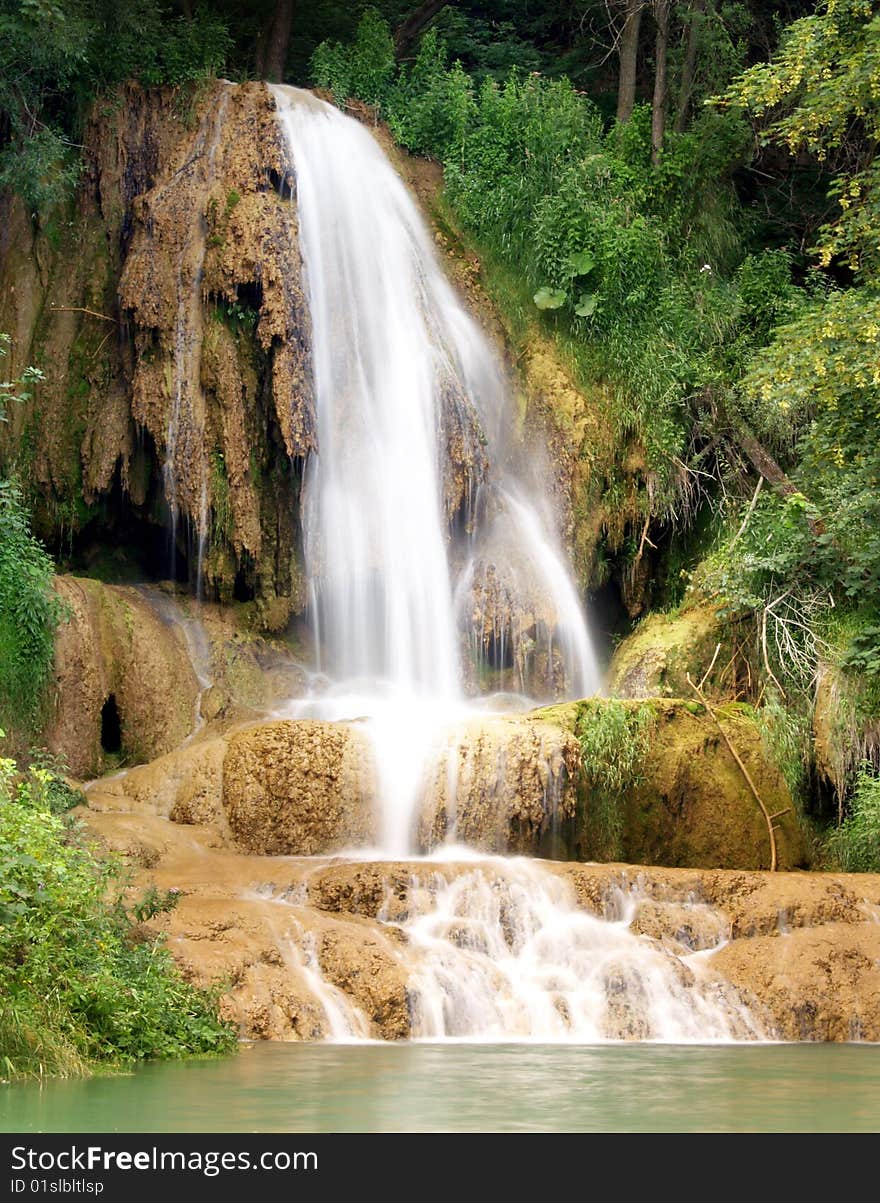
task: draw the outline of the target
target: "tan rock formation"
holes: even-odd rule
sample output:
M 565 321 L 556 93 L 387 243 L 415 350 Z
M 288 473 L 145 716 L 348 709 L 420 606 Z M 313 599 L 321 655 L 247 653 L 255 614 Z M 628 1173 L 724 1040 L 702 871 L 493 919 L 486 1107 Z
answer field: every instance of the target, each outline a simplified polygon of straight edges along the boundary
M 409 1031 L 408 981 L 419 965 L 397 927 L 444 883 L 464 874 L 499 872 L 499 863 L 352 862 L 240 855 L 221 845 L 212 827 L 182 827 L 143 813 L 129 800 L 134 812 L 88 809 L 80 813 L 96 839 L 130 857 L 138 889 L 148 884 L 182 891 L 178 908 L 151 921 L 191 978 L 203 983 L 224 982 L 224 1008 L 245 1038 L 320 1039 L 330 1032 L 328 1004 L 363 1034 L 386 1039 L 405 1037 Z M 712 975 L 719 991 L 736 990 L 748 998 L 768 1037 L 815 1040 L 880 1039 L 876 927 L 880 909 L 880 875 L 766 873 L 544 862 L 540 868 L 568 880 L 581 907 L 617 922 L 629 915 L 631 929 L 654 948 L 663 948 L 684 985 L 694 973 L 684 959 L 695 949 L 704 949 L 703 971 Z M 637 998 L 628 994 L 624 968 L 618 980 L 608 980 L 610 1035 L 633 1039 L 644 1035 Z
M 548 723 L 535 722 L 526 717 L 502 717 L 477 720 L 453 732 L 427 786 L 419 820 L 418 843 L 425 852 L 446 841 L 464 843 L 487 852 L 510 852 L 534 854 L 540 849 L 552 855 L 565 855 L 565 836 L 574 818 L 577 800 L 576 785 L 579 768 L 579 747 L 574 736 Z
M 119 757 L 110 757 L 102 745 L 102 711 L 106 705 L 118 715 L 122 759 L 135 762 L 160 756 L 181 743 L 194 728 L 199 687 L 179 631 L 163 623 L 136 590 L 73 577 L 57 577 L 54 584 L 65 610 L 58 629 L 51 714 L 44 736 L 46 747 L 65 758 L 72 773 L 84 779 L 96 775 Z
M 682 866 L 760 869 L 769 865 L 769 841 L 765 820 L 742 772 L 727 747 L 714 719 L 696 702 L 659 698 L 643 702 L 603 700 L 558 705 L 534 713 L 576 735 L 585 723 L 601 722 L 603 708 L 614 707 L 644 715 L 644 752 L 631 780 L 612 792 L 592 778 L 586 765 L 579 780 L 583 807 L 571 851 L 578 857 L 607 859 L 607 840 L 599 838 L 602 829 L 613 827 L 616 833 L 615 857 L 636 863 Z M 715 711 L 737 749 L 769 812 L 776 817 L 779 868 L 804 866 L 808 855 L 785 780 L 764 745 L 752 711 L 747 706 L 727 705 Z M 602 754 L 605 761 L 616 755 L 613 745 Z
M 480 719 L 451 732 L 425 789 L 418 830 L 419 847 L 427 850 L 449 839 L 488 851 L 603 860 L 612 855 L 637 863 L 759 869 L 769 863 L 769 842 L 764 818 L 738 765 L 731 755 L 713 719 L 698 704 L 657 698 L 646 704 L 645 752 L 632 777 L 613 792 L 593 779 L 582 757 L 578 736 L 583 722 L 601 721 L 603 709 L 616 707 L 635 712 L 640 704 L 596 700 L 560 705 L 523 716 Z M 728 707 L 720 710 L 722 720 L 777 824 L 779 867 L 792 868 L 804 864 L 806 852 L 790 796 L 781 774 L 768 755 L 748 708 Z M 616 842 L 609 852 L 608 825 L 616 831 Z M 619 753 L 610 744 L 605 755 L 612 759 Z
M 304 720 L 265 724 L 231 736 L 223 767 L 223 803 L 229 826 L 239 845 L 251 852 L 279 855 L 311 855 L 370 842 L 376 830 L 373 798 L 374 776 L 369 742 L 355 726 Z

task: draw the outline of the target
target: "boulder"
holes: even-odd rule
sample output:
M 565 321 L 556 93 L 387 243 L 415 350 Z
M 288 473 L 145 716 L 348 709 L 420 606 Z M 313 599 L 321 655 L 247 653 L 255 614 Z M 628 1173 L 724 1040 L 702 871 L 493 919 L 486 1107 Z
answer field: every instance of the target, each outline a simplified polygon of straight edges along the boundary
M 712 603 L 693 606 L 678 614 L 652 614 L 639 623 L 631 634 L 618 645 L 608 669 L 608 691 L 612 696 L 631 699 L 643 699 L 662 696 L 687 698 L 694 695 L 687 681 L 688 672 L 695 683 L 705 679 L 704 688 L 709 697 L 726 698 L 746 695 L 748 676 L 745 657 L 736 642 L 734 626 L 719 616 L 718 607 Z
M 565 840 L 575 814 L 577 800 L 576 785 L 579 768 L 579 746 L 574 736 L 558 727 L 522 716 L 479 719 L 453 731 L 429 778 L 419 818 L 418 844 L 425 852 L 446 841 L 460 842 L 487 852 L 556 855 L 565 855 Z
M 365 734 L 354 725 L 307 720 L 275 722 L 247 729 L 231 736 L 223 765 L 223 805 L 231 832 L 242 849 L 259 854 L 310 855 L 368 843 L 375 837 L 374 773 L 371 748 Z
M 697 702 L 663 699 L 642 702 L 595 699 L 546 708 L 523 716 L 478 720 L 453 733 L 427 784 L 419 820 L 419 847 L 427 850 L 449 839 L 489 851 L 589 860 L 619 860 L 654 865 L 761 869 L 769 866 L 769 841 L 765 820 L 747 782 L 712 716 Z M 805 845 L 784 778 L 766 750 L 752 712 L 748 706 L 730 705 L 715 710 L 771 814 L 776 814 L 778 867 L 797 868 L 806 863 Z M 624 759 L 636 737 L 643 743 L 627 774 L 600 780 L 592 774 L 580 749 L 586 723 L 604 724 L 613 737 L 603 751 L 603 764 L 612 766 Z M 639 726 L 627 727 L 628 717 L 639 717 Z

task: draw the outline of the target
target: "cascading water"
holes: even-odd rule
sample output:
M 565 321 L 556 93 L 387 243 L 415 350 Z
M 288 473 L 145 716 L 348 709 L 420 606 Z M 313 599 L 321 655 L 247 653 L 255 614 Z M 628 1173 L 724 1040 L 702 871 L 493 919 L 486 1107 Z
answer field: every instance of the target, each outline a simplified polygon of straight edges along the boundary
M 681 959 L 629 931 L 638 898 L 621 895 L 611 921 L 600 919 L 577 907 L 570 886 L 538 864 L 504 860 L 435 884 L 434 891 L 414 890 L 410 916 L 402 925 L 415 968 L 408 980 L 416 1039 L 569 1040 L 592 1043 L 610 1039 L 638 1039 L 668 1042 L 754 1039 L 759 1030 L 738 998 L 728 994 Z
M 203 218 L 192 225 L 181 250 L 177 273 L 177 317 L 175 328 L 173 364 L 174 370 L 166 435 L 165 458 L 163 473 L 165 495 L 171 516 L 171 549 L 173 578 L 178 526 L 182 510 L 187 512 L 195 529 L 196 570 L 195 579 L 197 596 L 201 597 L 208 528 L 208 471 L 205 442 L 205 400 L 200 385 L 198 348 L 195 333 L 198 329 L 207 232 Z M 216 155 L 222 134 L 229 93 L 225 87 L 215 108 L 201 122 L 196 152 L 184 169 L 204 171 L 208 182 L 212 182 Z M 181 496 L 181 481 L 185 483 L 185 496 Z M 184 466 L 196 479 L 188 479 Z
M 576 592 L 551 526 L 529 494 L 529 479 L 510 480 L 505 463 L 511 456 L 504 442 L 506 389 L 492 349 L 451 288 L 440 268 L 427 228 L 411 196 L 368 129 L 305 91 L 275 86 L 274 93 L 296 188 L 300 240 L 311 316 L 319 449 L 306 468 L 302 508 L 305 557 L 315 641 L 334 688 L 296 711 L 330 719 L 368 717 L 376 746 L 383 808 L 382 848 L 393 855 L 409 852 L 413 807 L 440 730 L 464 709 L 462 652 L 487 642 L 468 617 L 468 586 L 490 560 L 493 579 L 502 580 L 507 610 L 527 615 L 529 648 L 543 641 L 539 695 L 583 696 L 598 689 L 598 671 Z M 518 642 L 520 624 L 510 620 L 509 644 Z

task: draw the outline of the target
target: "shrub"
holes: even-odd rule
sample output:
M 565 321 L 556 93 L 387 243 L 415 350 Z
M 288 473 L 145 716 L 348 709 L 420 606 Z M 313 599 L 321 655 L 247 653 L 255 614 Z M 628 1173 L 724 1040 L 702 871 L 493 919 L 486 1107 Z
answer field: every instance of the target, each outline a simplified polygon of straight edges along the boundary
M 583 702 L 579 711 L 576 732 L 581 748 L 582 763 L 589 785 L 587 824 L 591 854 L 601 860 L 616 860 L 622 856 L 623 812 L 626 791 L 638 783 L 649 746 L 650 732 L 655 716 L 653 709 L 647 704 L 635 707 L 612 699 Z
M 124 905 L 119 862 L 97 859 L 85 843 L 81 826 L 57 813 L 57 784 L 50 769 L 34 768 L 24 775 L 9 758 L 0 760 L 0 1065 L 10 1077 L 84 1072 L 97 1064 L 124 1065 L 147 1059 L 224 1052 L 234 1046 L 233 1032 L 216 1017 L 216 998 L 186 983 L 168 951 L 136 924 L 170 906 L 173 899 L 154 891 L 129 908 Z
M 829 858 L 836 867 L 849 872 L 880 872 L 880 780 L 873 766 L 866 763 L 859 774 L 850 806 L 850 813 L 844 821 L 830 836 L 827 843 Z
M 30 529 L 29 519 L 17 482 L 0 479 L 0 721 L 20 732 L 29 733 L 37 726 L 42 702 L 53 663 L 55 630 L 59 616 L 59 605 L 51 589 L 53 562 Z

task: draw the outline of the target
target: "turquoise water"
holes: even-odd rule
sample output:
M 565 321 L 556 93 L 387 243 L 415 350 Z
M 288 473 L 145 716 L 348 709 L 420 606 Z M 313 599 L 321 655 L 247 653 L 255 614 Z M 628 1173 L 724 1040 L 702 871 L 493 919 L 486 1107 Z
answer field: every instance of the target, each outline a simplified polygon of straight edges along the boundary
M 131 1075 L 78 1081 L 10 1085 L 0 1088 L 0 1131 L 157 1132 L 664 1131 L 880 1131 L 880 1045 L 607 1046 L 422 1044 L 372 1045 L 261 1044 L 243 1047 L 239 1055 L 222 1061 L 148 1066 Z

